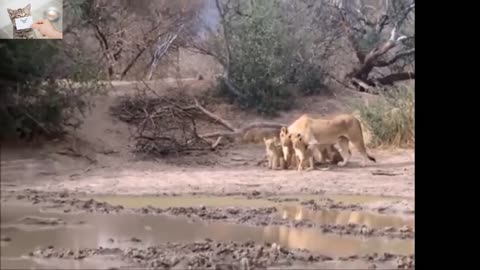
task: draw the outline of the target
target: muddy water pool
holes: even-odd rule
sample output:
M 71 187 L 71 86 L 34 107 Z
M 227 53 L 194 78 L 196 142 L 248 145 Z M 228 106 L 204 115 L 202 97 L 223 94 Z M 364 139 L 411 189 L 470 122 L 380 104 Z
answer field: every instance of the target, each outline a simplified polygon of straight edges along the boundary
M 209 238 L 219 241 L 242 241 L 251 240 L 261 243 L 266 242 L 275 243 L 288 248 L 304 248 L 327 256 L 336 257 L 374 253 L 413 254 L 414 245 L 413 240 L 391 239 L 376 237 L 368 238 L 330 234 L 323 234 L 316 229 L 300 229 L 277 226 L 255 227 L 244 225 L 217 223 L 206 223 L 198 221 L 192 221 L 179 217 L 126 214 L 65 214 L 41 212 L 38 208 L 28 204 L 7 202 L 2 204 L 1 213 L 1 235 L 10 237 L 11 241 L 2 241 L 2 269 L 11 268 L 40 268 L 46 265 L 55 265 L 61 268 L 89 268 L 102 266 L 100 262 L 91 259 L 80 261 L 72 261 L 60 260 L 60 264 L 53 261 L 44 262 L 37 260 L 33 261 L 26 255 L 35 249 L 50 246 L 75 249 L 80 248 L 115 247 L 125 248 L 140 245 L 153 245 L 164 242 L 189 242 Z M 334 223 L 361 222 L 374 226 L 401 226 L 413 222 L 394 217 L 375 215 L 360 212 L 356 214 L 340 211 L 316 212 L 286 204 L 279 213 L 285 218 L 292 219 L 307 218 L 319 223 Z M 67 225 L 26 225 L 21 222 L 26 217 L 55 218 L 65 221 Z M 228 205 L 238 205 L 229 201 Z M 133 237 L 141 241 L 132 241 Z M 203 200 L 203 203 L 208 205 L 208 201 Z

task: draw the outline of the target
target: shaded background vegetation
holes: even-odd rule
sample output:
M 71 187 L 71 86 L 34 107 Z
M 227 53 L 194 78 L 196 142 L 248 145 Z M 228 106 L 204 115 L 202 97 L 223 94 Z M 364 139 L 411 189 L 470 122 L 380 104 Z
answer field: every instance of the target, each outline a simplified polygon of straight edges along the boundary
M 131 80 L 158 79 L 164 77 L 194 77 L 198 72 L 218 79 L 216 93 L 241 108 L 268 115 L 297 106 L 294 101 L 301 96 L 330 94 L 339 88 L 349 88 L 354 91 L 364 91 L 383 96 L 378 104 L 358 105 L 362 117 L 371 127 L 379 143 L 410 145 L 414 143 L 414 86 L 403 87 L 401 82 L 414 79 L 414 10 L 415 5 L 413 0 L 343 0 L 301 0 L 295 1 L 273 0 L 230 0 L 176 1 L 81 0 L 77 1 L 64 1 L 64 41 L 10 41 L 0 43 L 0 78 L 1 88 L 0 121 L 2 138 L 17 137 L 32 137 L 35 133 L 59 134 L 67 127 L 76 127 L 81 124 L 81 115 L 91 105 L 89 98 L 102 92 L 103 86 L 100 80 Z M 193 56 L 184 64 L 182 59 L 188 55 Z M 193 67 L 199 65 L 200 69 L 187 69 Z

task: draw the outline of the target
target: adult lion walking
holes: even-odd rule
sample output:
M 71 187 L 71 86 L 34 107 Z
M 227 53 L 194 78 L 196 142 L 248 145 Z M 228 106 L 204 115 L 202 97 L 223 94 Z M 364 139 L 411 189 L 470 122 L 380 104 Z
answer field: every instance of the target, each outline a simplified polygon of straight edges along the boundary
M 287 129 L 289 134 L 300 134 L 309 145 L 329 145 L 338 143 L 343 160 L 337 164 L 340 166 L 345 166 L 349 161 L 351 157 L 351 153 L 349 150 L 349 142 L 351 142 L 363 157 L 362 166 L 366 166 L 367 159 L 376 162 L 376 159 L 367 153 L 367 149 L 364 140 L 361 123 L 357 118 L 349 114 L 344 114 L 338 115 L 330 119 L 313 118 L 306 114 L 304 114 L 291 124 Z M 312 149 L 318 157 L 318 147 L 312 147 Z

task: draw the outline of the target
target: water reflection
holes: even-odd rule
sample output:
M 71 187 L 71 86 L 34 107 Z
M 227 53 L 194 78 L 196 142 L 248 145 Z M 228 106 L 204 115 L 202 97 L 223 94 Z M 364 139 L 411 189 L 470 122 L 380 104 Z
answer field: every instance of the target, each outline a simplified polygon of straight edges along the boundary
M 174 218 L 161 216 L 123 215 L 107 215 L 85 214 L 73 215 L 40 213 L 32 207 L 7 206 L 2 205 L 1 213 L 2 221 L 2 235 L 6 235 L 12 238 L 12 242 L 2 249 L 2 257 L 16 257 L 26 254 L 36 248 L 52 245 L 56 247 L 75 248 L 119 246 L 124 247 L 133 245 L 128 241 L 132 236 L 141 239 L 144 244 L 151 245 L 163 242 L 187 242 L 209 238 L 221 241 L 238 241 L 253 240 L 257 242 L 275 242 L 285 247 L 294 248 L 305 248 L 333 257 L 374 252 L 386 252 L 404 254 L 413 254 L 413 241 L 409 240 L 372 238 L 363 239 L 359 237 L 341 236 L 320 233 L 317 229 L 299 229 L 273 226 L 269 227 L 252 227 L 243 225 L 195 222 L 191 223 L 182 218 Z M 58 227 L 50 230 L 32 231 L 24 231 L 14 227 L 7 227 L 27 215 L 61 218 L 69 223 L 76 223 L 80 221 L 86 221 L 86 225 L 66 227 Z M 305 216 L 309 212 L 304 211 L 301 215 Z M 112 244 L 109 238 L 116 239 Z M 144 228 L 150 227 L 151 231 Z
M 298 206 L 285 206 L 281 208 L 280 214 L 283 219 L 287 219 L 299 221 L 302 220 L 310 220 L 318 224 L 338 224 L 345 225 L 351 223 L 365 225 L 371 228 L 395 227 L 399 228 L 406 225 L 413 227 L 415 221 L 411 218 L 404 218 L 396 216 L 380 215 L 366 212 L 352 211 L 328 210 L 311 210 Z

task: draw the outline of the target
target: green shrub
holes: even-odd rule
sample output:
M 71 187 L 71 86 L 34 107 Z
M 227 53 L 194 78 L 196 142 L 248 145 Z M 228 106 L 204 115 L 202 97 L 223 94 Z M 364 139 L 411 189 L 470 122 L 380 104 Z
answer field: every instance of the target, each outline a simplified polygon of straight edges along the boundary
M 386 93 L 381 95 L 380 99 L 372 104 L 358 106 L 361 118 L 367 123 L 373 134 L 372 143 L 377 146 L 415 147 L 415 121 L 414 117 L 415 111 L 414 86 L 403 85 L 390 88 Z
M 4 139 L 27 138 L 31 139 L 39 134 L 55 136 L 62 133 L 66 126 L 78 127 L 82 122 L 81 117 L 90 104 L 89 96 L 102 92 L 103 86 L 96 82 L 95 66 L 90 63 L 81 62 L 81 58 L 70 55 L 66 55 L 61 42 L 52 40 L 44 41 L 30 41 L 18 42 L 10 41 L 0 44 L 0 75 L 2 86 L 0 106 L 0 138 Z

